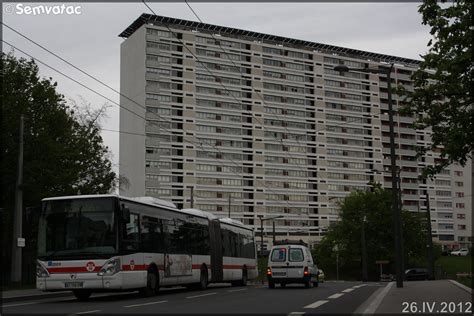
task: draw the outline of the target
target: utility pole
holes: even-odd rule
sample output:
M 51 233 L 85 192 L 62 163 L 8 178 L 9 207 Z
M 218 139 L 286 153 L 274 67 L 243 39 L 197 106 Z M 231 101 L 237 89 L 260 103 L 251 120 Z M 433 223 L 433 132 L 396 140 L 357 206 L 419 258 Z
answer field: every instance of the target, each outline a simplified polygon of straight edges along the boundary
M 22 236 L 23 198 L 22 192 L 23 168 L 23 150 L 24 118 L 23 113 L 20 117 L 20 131 L 19 138 L 18 161 L 18 169 L 15 193 L 15 207 L 13 221 L 13 237 L 12 252 L 11 281 L 14 283 L 21 283 L 22 279 L 22 249 L 19 244 L 19 240 Z
M 228 216 L 230 219 L 231 215 L 231 196 L 229 192 L 228 199 Z
M 402 245 L 401 226 L 400 222 L 401 218 L 399 203 L 399 195 L 397 192 L 397 171 L 395 147 L 395 141 L 393 105 L 391 86 L 391 72 L 394 68 L 393 63 L 389 68 L 385 68 L 387 81 L 388 112 L 389 121 L 390 150 L 392 185 L 392 209 L 393 213 L 395 237 L 394 239 L 396 256 L 395 255 L 396 273 L 396 282 L 397 288 L 403 287 L 402 255 Z
M 428 265 L 429 279 L 434 280 L 434 258 L 433 249 L 432 232 L 431 221 L 430 208 L 430 204 L 428 191 L 426 191 L 426 195 L 427 219 L 427 237 L 428 259 Z
M 190 203 L 191 203 L 190 207 L 193 208 L 194 208 L 194 188 L 193 186 L 189 189 L 191 190 L 190 193 L 191 200 Z
M 275 226 L 275 222 L 273 219 L 272 223 L 273 233 L 273 244 L 275 244 L 276 237 Z
M 364 216 L 362 220 L 361 230 L 361 234 L 362 260 L 362 279 L 363 283 L 368 281 L 367 262 L 367 258 L 365 229 L 366 216 Z
M 404 232 L 403 227 L 403 219 L 404 218 L 400 217 L 400 224 L 399 222 L 400 228 L 400 234 L 401 238 L 400 242 L 401 252 L 402 255 L 400 259 L 402 272 L 405 271 L 404 250 L 404 240 L 403 236 Z M 401 178 L 400 176 L 401 172 L 400 168 L 397 167 L 397 182 L 398 184 L 397 189 L 399 197 L 399 202 L 400 214 L 401 216 L 402 208 L 402 193 L 401 182 Z

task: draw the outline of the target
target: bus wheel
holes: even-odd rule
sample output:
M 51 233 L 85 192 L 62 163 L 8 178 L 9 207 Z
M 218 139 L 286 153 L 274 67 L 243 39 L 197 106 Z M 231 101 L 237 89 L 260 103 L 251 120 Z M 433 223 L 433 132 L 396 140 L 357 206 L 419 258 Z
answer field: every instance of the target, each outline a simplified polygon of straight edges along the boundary
M 80 301 L 85 301 L 89 299 L 92 293 L 92 291 L 86 290 L 74 290 L 73 293 L 76 298 Z
M 244 268 L 244 270 L 242 270 L 242 279 L 240 280 L 231 281 L 232 286 L 247 286 L 247 282 L 248 278 L 247 276 L 247 272 Z
M 140 293 L 142 296 L 149 297 L 156 295 L 158 291 L 158 277 L 156 271 L 153 269 L 151 269 L 147 271 L 147 283 L 146 287 L 140 290 Z
M 207 288 L 208 282 L 208 278 L 207 269 L 206 271 L 203 267 L 201 270 L 200 277 L 199 289 L 201 290 L 205 290 Z

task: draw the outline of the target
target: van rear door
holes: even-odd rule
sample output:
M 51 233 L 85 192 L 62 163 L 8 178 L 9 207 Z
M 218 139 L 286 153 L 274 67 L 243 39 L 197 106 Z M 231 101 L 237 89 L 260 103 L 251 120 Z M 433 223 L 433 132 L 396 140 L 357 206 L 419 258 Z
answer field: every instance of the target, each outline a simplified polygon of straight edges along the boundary
M 288 251 L 287 247 L 283 246 L 279 246 L 281 247 L 274 247 L 271 252 L 269 258 L 269 267 L 271 268 L 272 272 L 272 276 L 276 278 L 287 277 L 287 255 Z
M 294 247 L 289 246 L 288 248 L 287 271 L 287 277 L 290 278 L 303 278 L 304 274 L 305 260 L 304 262 L 305 257 L 303 249 L 304 248 L 292 246 Z

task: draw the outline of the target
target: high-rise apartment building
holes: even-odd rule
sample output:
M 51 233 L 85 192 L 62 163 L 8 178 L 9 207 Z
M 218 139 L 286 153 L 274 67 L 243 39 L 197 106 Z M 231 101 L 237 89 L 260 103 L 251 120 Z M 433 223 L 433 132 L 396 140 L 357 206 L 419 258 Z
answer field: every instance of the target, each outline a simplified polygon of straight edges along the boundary
M 172 201 L 179 207 L 195 207 L 223 216 L 229 216 L 259 229 L 261 215 L 265 218 L 280 217 L 263 221 L 265 236 L 270 240 L 274 221 L 277 238 L 284 236 L 317 242 L 333 222 L 337 221 L 337 202 L 353 190 L 369 190 L 373 183 L 380 183 L 387 188 L 391 187 L 387 84 L 386 76 L 355 71 L 342 73 L 333 70 L 334 66 L 341 64 L 354 68 L 379 68 L 393 63 L 392 85 L 402 85 L 412 90 L 410 75 L 421 61 L 219 26 L 153 15 L 144 14 L 119 35 L 125 39 L 121 47 L 121 93 L 120 136 L 120 174 L 129 180 L 129 184 L 120 187 L 121 194 L 132 196 L 153 196 Z M 421 168 L 437 160 L 436 152 L 416 160 L 415 146 L 430 143 L 430 132 L 411 129 L 414 117 L 395 113 L 395 123 L 397 163 L 399 167 L 403 209 L 426 213 L 426 192 L 430 198 L 432 229 L 435 240 L 450 246 L 458 243 L 465 245 L 472 242 L 471 211 L 471 167 L 452 166 L 432 181 L 418 181 Z M 394 94 L 394 110 L 403 104 Z

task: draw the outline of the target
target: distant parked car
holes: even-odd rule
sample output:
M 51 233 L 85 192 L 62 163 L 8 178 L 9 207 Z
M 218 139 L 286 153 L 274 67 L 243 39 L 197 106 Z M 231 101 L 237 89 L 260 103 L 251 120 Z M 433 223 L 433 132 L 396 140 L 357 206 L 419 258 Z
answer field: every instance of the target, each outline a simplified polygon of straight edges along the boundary
M 319 272 L 318 277 L 318 279 L 320 283 L 324 283 L 325 279 L 325 275 L 322 269 L 319 269 L 318 272 Z
M 462 248 L 451 252 L 451 255 L 456 256 L 467 256 L 469 254 L 469 250 L 466 248 Z
M 418 280 L 428 280 L 429 278 L 429 274 L 427 269 L 423 268 L 413 268 L 405 271 L 405 278 L 407 281 Z

